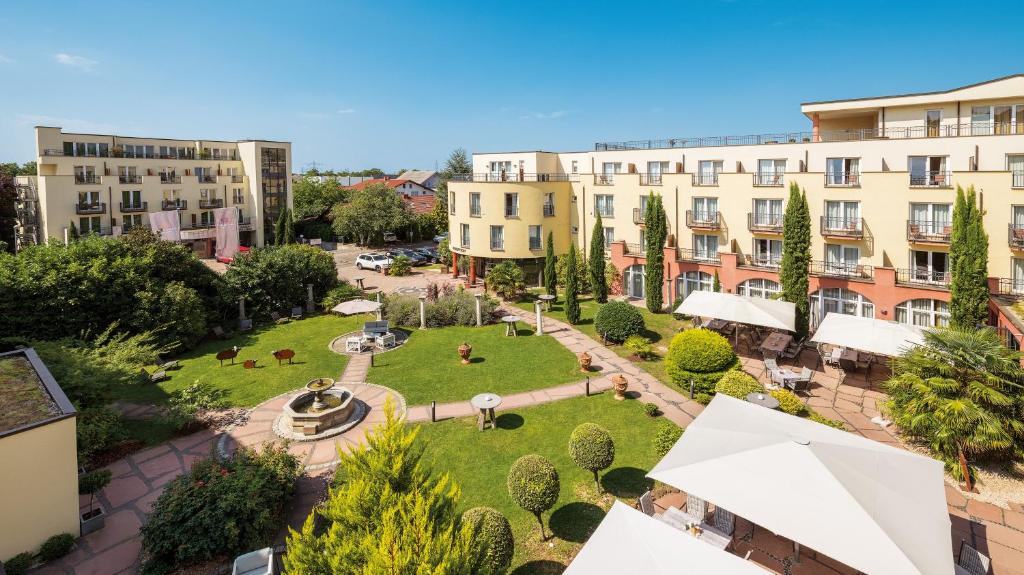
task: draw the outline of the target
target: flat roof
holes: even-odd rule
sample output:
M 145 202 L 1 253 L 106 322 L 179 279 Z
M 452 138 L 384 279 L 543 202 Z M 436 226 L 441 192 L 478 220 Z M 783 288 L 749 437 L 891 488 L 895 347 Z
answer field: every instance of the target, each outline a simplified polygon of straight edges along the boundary
M 802 106 L 807 105 L 830 104 L 837 103 L 884 99 L 902 98 L 906 97 L 925 96 L 949 94 L 954 92 L 1018 77 L 1024 77 L 1024 74 L 1018 73 L 984 81 L 957 87 L 945 90 L 910 93 L 893 95 L 862 97 L 832 100 L 814 101 L 805 102 L 801 103 Z
M 33 348 L 24 348 L 0 354 L 0 439 L 11 435 L 74 416 L 76 410 Z
M 291 144 L 291 141 L 283 141 L 263 139 L 255 139 L 249 138 L 245 139 L 233 140 L 193 138 L 168 138 L 144 136 L 137 136 L 110 134 L 75 132 L 65 132 L 61 126 L 49 126 L 37 125 L 33 128 L 54 129 L 59 130 L 62 134 L 82 136 L 91 136 L 115 138 L 130 139 L 155 140 L 177 142 L 202 142 L 234 144 L 246 142 L 262 142 L 286 144 Z

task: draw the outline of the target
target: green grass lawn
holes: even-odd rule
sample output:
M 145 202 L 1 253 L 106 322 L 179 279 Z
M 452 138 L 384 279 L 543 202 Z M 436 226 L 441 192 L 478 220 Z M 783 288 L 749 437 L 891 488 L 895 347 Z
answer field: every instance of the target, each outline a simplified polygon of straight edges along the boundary
M 318 377 L 338 377 L 347 365 L 348 357 L 331 352 L 328 345 L 335 337 L 360 328 L 369 316 L 355 316 L 344 318 L 328 315 L 318 315 L 280 325 L 266 325 L 227 340 L 208 340 L 178 357 L 181 368 L 167 372 L 170 378 L 156 384 L 136 384 L 116 390 L 117 399 L 138 403 L 159 404 L 165 402 L 171 392 L 182 389 L 198 381 L 205 382 L 216 388 L 227 390 L 227 400 L 232 406 L 248 407 L 285 392 L 302 387 L 311 379 Z M 228 349 L 233 346 L 242 347 L 233 366 L 227 360 L 222 367 L 215 357 L 218 351 Z M 292 365 L 281 365 L 273 358 L 272 351 L 286 348 L 292 349 L 297 352 Z M 243 369 L 241 362 L 246 359 L 258 359 L 257 369 Z
M 549 387 L 582 379 L 575 356 L 552 338 L 532 336 L 527 325 L 520 323 L 518 337 L 505 337 L 505 324 L 479 327 L 453 327 L 413 330 L 407 343 L 397 350 L 377 355 L 368 376 L 370 382 L 387 386 L 402 393 L 410 406 L 427 404 L 431 401 L 446 402 L 467 400 L 479 393 L 490 392 L 504 395 Z M 468 342 L 473 347 L 470 365 L 461 365 L 457 349 L 462 342 Z
M 608 392 L 594 396 L 563 400 L 549 404 L 500 413 L 496 430 L 477 431 L 475 419 L 470 418 L 420 425 L 420 437 L 426 447 L 424 462 L 438 472 L 448 472 L 461 486 L 463 493 L 461 505 L 466 508 L 483 505 L 497 509 L 510 519 L 516 541 L 516 553 L 511 573 L 515 575 L 560 573 L 592 532 L 616 497 L 631 503 L 650 485 L 644 475 L 659 459 L 651 441 L 659 425 L 672 424 L 661 418 L 651 418 L 642 413 L 640 404 L 634 401 L 616 402 Z M 560 474 L 561 492 L 558 502 L 544 517 L 551 539 L 543 543 L 535 517 L 518 507 L 509 496 L 506 485 L 507 473 L 515 459 L 530 453 L 538 453 L 551 460 Z M 591 473 L 577 467 L 568 456 L 568 440 L 573 428 L 584 422 L 597 423 L 609 431 L 616 445 L 616 457 L 612 466 L 602 474 L 603 495 L 596 490 Z

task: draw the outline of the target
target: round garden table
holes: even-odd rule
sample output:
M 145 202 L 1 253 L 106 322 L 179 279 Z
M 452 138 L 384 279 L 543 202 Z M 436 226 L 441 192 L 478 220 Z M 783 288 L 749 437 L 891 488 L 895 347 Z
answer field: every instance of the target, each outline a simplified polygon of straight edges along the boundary
M 478 423 L 479 430 L 482 431 L 489 417 L 490 423 L 492 430 L 496 425 L 495 408 L 501 404 L 502 400 L 501 396 L 490 393 L 483 393 L 475 396 L 470 400 L 472 406 L 479 410 Z
M 557 297 L 553 295 L 546 294 L 538 296 L 538 300 L 540 300 L 544 304 L 547 311 L 550 311 L 552 303 Z
M 506 324 L 506 331 L 505 335 L 510 336 L 517 337 L 517 333 L 516 324 L 519 318 L 514 315 L 505 315 L 500 320 Z
M 767 393 L 754 392 L 749 394 L 745 398 L 747 402 L 753 403 L 773 410 L 779 408 L 779 401 Z

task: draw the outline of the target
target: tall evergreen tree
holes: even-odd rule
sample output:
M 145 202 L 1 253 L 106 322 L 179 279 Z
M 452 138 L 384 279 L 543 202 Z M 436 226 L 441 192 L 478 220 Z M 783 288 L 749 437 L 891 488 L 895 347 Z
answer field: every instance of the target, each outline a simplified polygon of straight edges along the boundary
M 950 322 L 952 327 L 969 330 L 984 324 L 988 315 L 989 292 L 987 279 L 988 237 L 983 224 L 984 212 L 977 206 L 975 189 L 971 185 L 965 193 L 958 185 L 956 202 L 954 209 L 950 248 L 951 282 Z
M 716 269 L 713 276 L 712 291 L 717 292 L 721 292 L 721 284 L 719 274 Z
M 286 234 L 287 218 L 287 209 L 283 208 L 280 212 L 275 224 L 274 238 L 273 245 L 283 245 Z
M 565 295 L 566 301 L 565 305 L 567 321 L 571 324 L 577 324 L 580 319 L 580 308 L 578 298 L 578 293 L 579 289 L 577 275 L 572 271 L 576 269 L 577 263 L 577 251 L 575 243 L 570 243 L 570 247 L 566 259 L 566 269 L 570 271 L 565 274 Z
M 285 222 L 283 244 L 292 244 L 296 243 L 295 224 L 293 217 L 292 209 L 285 209 Z
M 69 243 L 76 241 L 81 238 L 77 227 L 74 222 L 70 222 L 70 225 L 68 231 L 68 237 Z
M 553 243 L 553 232 L 549 231 L 546 242 L 546 248 L 544 274 L 544 282 L 547 295 L 557 296 L 557 284 L 556 261 Z
M 783 300 L 796 304 L 796 332 L 799 337 L 807 336 L 809 328 L 809 303 L 808 299 L 809 281 L 810 247 L 811 238 L 809 210 L 805 194 L 795 182 L 790 185 L 790 193 L 784 216 L 783 233 L 783 252 L 780 273 Z
M 660 312 L 664 306 L 663 291 L 664 270 L 663 265 L 664 257 L 663 248 L 667 234 L 667 221 L 660 196 L 652 192 L 649 196 L 645 218 L 646 263 L 645 270 L 645 291 L 647 308 L 653 312 Z
M 596 217 L 591 240 L 590 257 L 588 261 L 591 283 L 591 289 L 594 299 L 599 303 L 607 303 L 608 291 L 605 274 L 605 254 L 604 235 L 602 219 L 599 212 Z

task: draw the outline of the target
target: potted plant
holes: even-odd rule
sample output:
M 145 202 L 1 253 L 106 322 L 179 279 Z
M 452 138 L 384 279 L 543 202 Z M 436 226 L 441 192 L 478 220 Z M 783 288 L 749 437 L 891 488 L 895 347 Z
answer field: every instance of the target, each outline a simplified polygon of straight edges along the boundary
M 105 488 L 111 480 L 111 471 L 104 469 L 100 469 L 85 473 L 79 476 L 79 494 L 86 494 L 90 496 L 89 504 L 85 512 L 81 513 L 81 534 L 85 535 L 101 529 L 105 524 L 105 516 L 102 506 L 93 507 L 95 494 Z
M 470 364 L 469 357 L 472 350 L 472 346 L 467 342 L 463 342 L 458 348 L 458 352 L 461 359 L 461 364 Z

